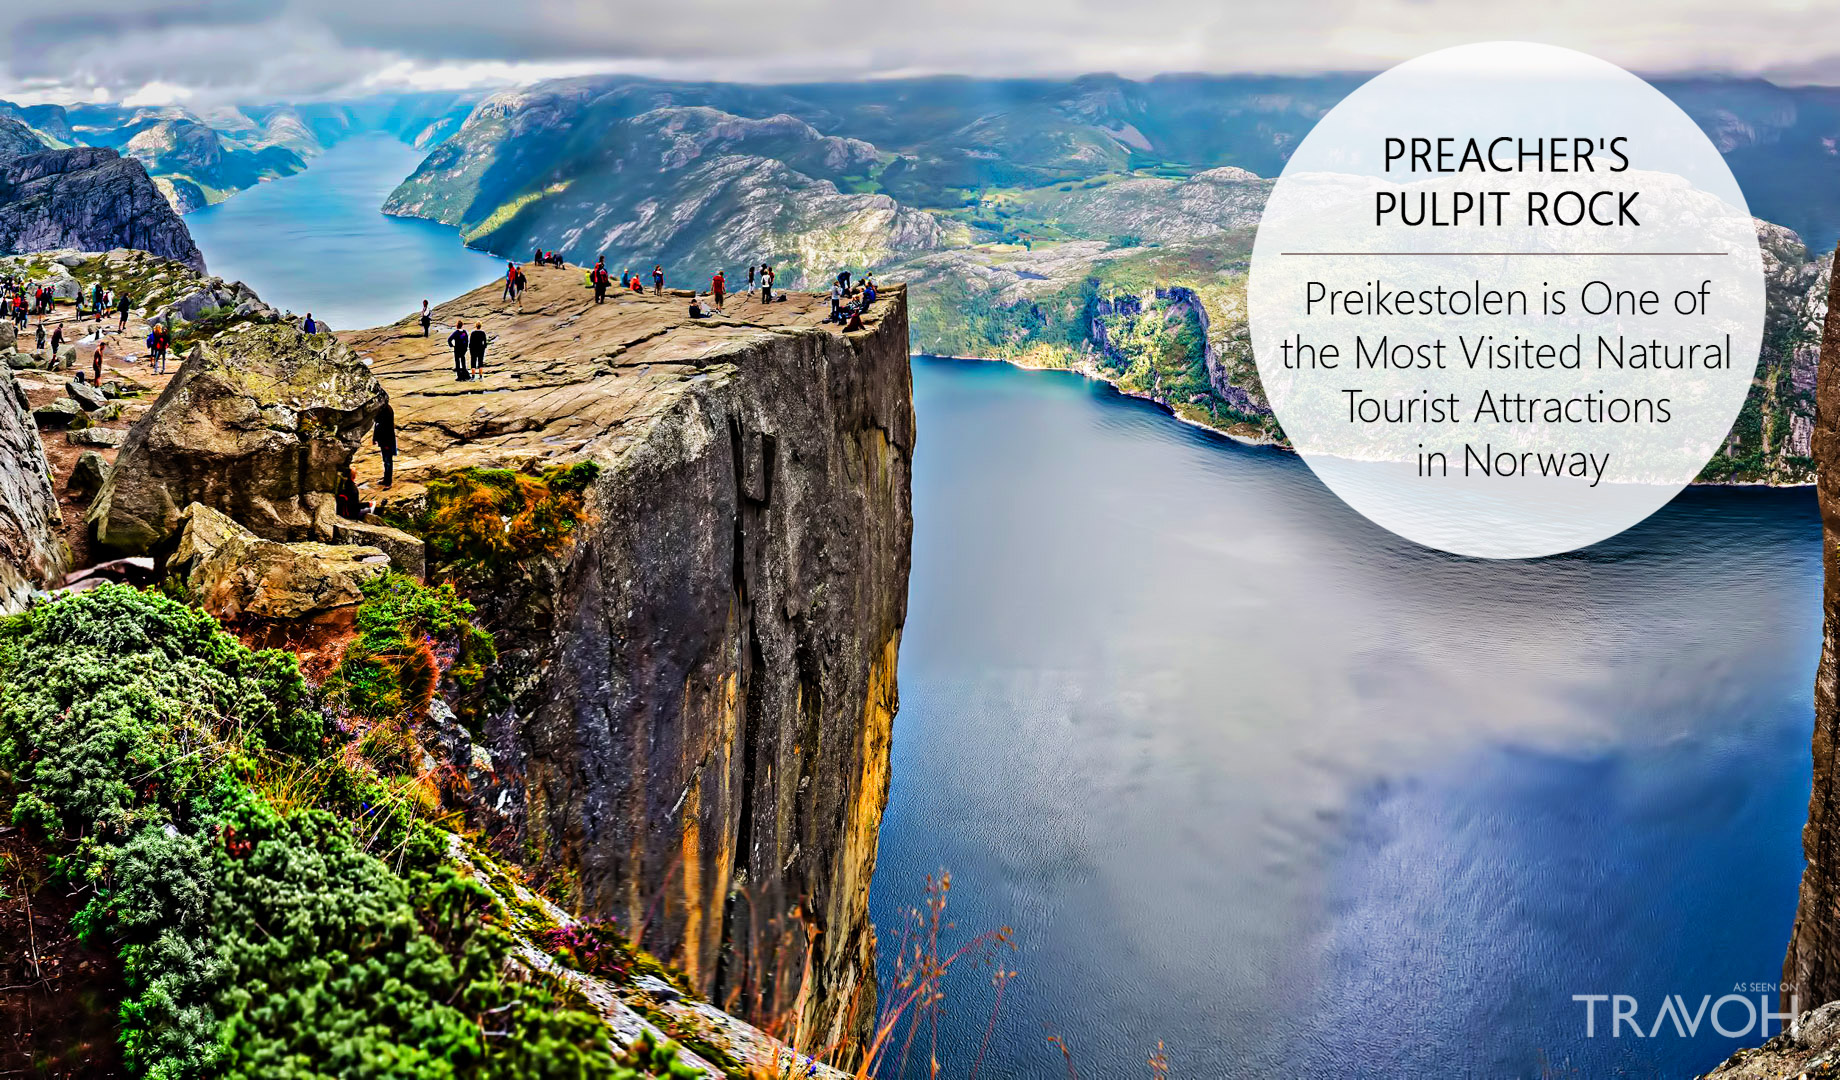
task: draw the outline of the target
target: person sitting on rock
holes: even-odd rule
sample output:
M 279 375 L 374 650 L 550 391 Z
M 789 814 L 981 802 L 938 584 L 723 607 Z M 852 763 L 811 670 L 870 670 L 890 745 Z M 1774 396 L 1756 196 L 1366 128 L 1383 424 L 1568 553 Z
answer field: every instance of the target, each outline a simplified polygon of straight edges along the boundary
M 336 512 L 338 516 L 350 520 L 358 520 L 361 515 L 360 494 L 356 484 L 354 471 L 348 465 L 344 470 L 336 496 Z
M 689 304 L 688 314 L 691 319 L 701 319 L 707 317 L 710 313 L 708 309 L 701 303 L 700 298 L 693 296 Z
M 457 379 L 461 381 L 467 381 L 471 378 L 466 367 L 466 359 L 469 342 L 467 334 L 462 326 L 458 324 L 447 340 L 452 350 L 455 374 Z

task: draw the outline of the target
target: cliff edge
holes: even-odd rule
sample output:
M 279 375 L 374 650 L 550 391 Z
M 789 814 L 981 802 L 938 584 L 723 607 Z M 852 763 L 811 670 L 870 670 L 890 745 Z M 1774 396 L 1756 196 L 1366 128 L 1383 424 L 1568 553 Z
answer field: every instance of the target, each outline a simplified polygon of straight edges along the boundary
M 1840 745 L 1840 564 L 1840 276 L 1831 281 L 1816 380 L 1816 417 L 1812 442 L 1817 474 L 1817 493 L 1822 517 L 1825 580 L 1823 646 L 1814 686 L 1815 720 L 1812 744 L 1813 786 L 1803 842 L 1806 861 L 1795 924 L 1784 964 L 1782 997 L 1787 1012 L 1793 999 L 1805 1010 L 1840 998 L 1840 763 L 1835 754 Z
M 634 929 L 711 1000 L 749 1019 L 777 1021 L 801 1048 L 845 1048 L 874 1018 L 874 942 L 867 900 L 888 784 L 889 750 L 911 546 L 910 460 L 915 438 L 904 289 L 887 290 L 852 334 L 824 321 L 828 298 L 794 293 L 773 304 L 731 295 L 723 317 L 690 319 L 688 293 L 616 294 L 597 306 L 580 269 L 527 267 L 531 285 L 520 301 L 504 301 L 497 282 L 436 308 L 429 338 L 413 320 L 345 336 L 390 395 L 401 453 L 386 508 L 410 516 L 427 506 L 425 485 L 468 469 L 525 469 L 590 462 L 598 466 L 574 540 L 561 554 L 505 567 L 470 588 L 498 639 L 501 659 L 480 733 L 497 765 L 506 830 L 524 856 L 568 883 L 570 909 Z M 445 337 L 456 324 L 491 336 L 483 378 L 457 381 Z M 381 465 L 374 454 L 359 460 L 360 481 L 376 481 Z

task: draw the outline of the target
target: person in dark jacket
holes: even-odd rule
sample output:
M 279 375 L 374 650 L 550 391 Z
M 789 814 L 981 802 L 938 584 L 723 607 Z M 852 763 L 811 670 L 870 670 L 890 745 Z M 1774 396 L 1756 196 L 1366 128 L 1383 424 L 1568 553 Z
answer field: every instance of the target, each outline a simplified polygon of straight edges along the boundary
M 423 302 L 420 318 L 420 323 L 424 337 L 428 337 L 430 333 L 430 329 L 432 321 L 429 303 L 426 299 Z
M 591 274 L 595 300 L 597 304 L 603 303 L 610 283 L 610 276 L 605 267 L 603 259 L 597 263 Z
M 654 295 L 661 295 L 665 275 L 661 264 L 655 264 L 652 274 L 654 285 Z
M 470 378 L 466 366 L 466 358 L 468 347 L 468 336 L 462 326 L 457 326 L 449 337 L 448 342 L 452 350 L 456 378 L 461 381 L 466 381 Z
M 117 307 L 119 315 L 119 323 L 118 330 L 125 331 L 130 312 L 130 301 L 128 296 L 124 291 L 118 298 Z
M 476 323 L 468 342 L 471 354 L 471 367 L 479 371 L 483 378 L 483 362 L 489 339 L 483 330 L 482 324 Z
M 383 464 L 383 473 L 380 487 L 389 488 L 393 482 L 393 459 L 397 450 L 393 408 L 386 400 L 376 419 L 373 434 L 374 441 L 381 453 Z

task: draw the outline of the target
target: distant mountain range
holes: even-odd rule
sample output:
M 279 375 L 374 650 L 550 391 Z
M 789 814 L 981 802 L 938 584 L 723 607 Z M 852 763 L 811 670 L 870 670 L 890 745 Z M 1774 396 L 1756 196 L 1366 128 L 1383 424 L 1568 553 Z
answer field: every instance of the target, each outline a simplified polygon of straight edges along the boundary
M 173 207 L 182 213 L 219 201 L 255 183 L 299 172 L 307 161 L 344 136 L 360 131 L 383 131 L 424 147 L 457 130 L 476 100 L 471 96 L 442 93 L 387 95 L 356 102 L 219 108 L 199 113 L 178 107 L 136 108 L 114 105 L 50 105 L 20 106 L 0 100 L 0 117 L 20 122 L 50 148 L 84 146 L 107 147 L 140 161 Z
M 1158 401 L 1188 419 L 1254 440 L 1284 439 L 1264 400 L 1245 333 L 1244 278 L 1250 242 L 1272 180 L 1313 124 L 1367 76 L 1265 77 L 1170 76 L 1141 81 L 1097 74 L 1072 80 L 937 78 L 823 85 L 759 86 L 600 77 L 547 82 L 487 97 L 388 199 L 384 210 L 453 224 L 469 244 L 519 259 L 541 246 L 585 264 L 604 254 L 615 268 L 663 264 L 673 283 L 706 284 L 711 273 L 770 259 L 783 286 L 812 287 L 844 267 L 909 281 L 913 348 L 1081 370 Z M 1809 476 L 1813 355 L 1840 216 L 1840 89 L 1779 87 L 1757 80 L 1703 79 L 1656 82 L 1715 140 L 1747 194 L 1767 248 L 1771 314 L 1755 392 L 1707 479 L 1800 482 Z

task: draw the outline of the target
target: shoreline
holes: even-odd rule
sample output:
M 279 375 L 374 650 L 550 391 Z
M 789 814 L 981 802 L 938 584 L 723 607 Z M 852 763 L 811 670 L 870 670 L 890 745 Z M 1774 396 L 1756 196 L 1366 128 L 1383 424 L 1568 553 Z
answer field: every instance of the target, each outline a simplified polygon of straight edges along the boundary
M 1107 386 L 1120 396 L 1148 403 L 1176 422 L 1225 439 L 1239 446 L 1272 448 L 1295 455 L 1294 447 L 1268 438 L 1255 439 L 1240 435 L 1182 416 L 1166 403 L 1147 394 L 1122 388 L 1112 379 L 1095 371 L 1077 366 L 1054 366 L 1028 363 L 1004 358 L 945 354 L 917 351 L 910 354 L 930 358 L 968 362 L 1005 364 L 1023 371 L 1066 372 Z M 1752 488 L 1776 490 L 1814 489 L 1815 482 L 1776 483 L 1767 481 L 1701 481 L 1696 479 L 1682 488 Z

